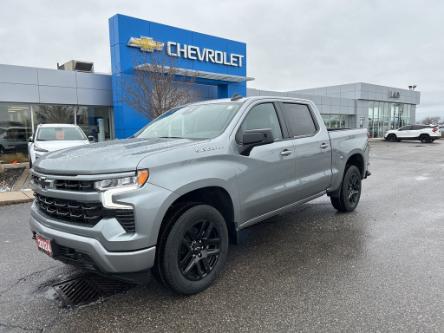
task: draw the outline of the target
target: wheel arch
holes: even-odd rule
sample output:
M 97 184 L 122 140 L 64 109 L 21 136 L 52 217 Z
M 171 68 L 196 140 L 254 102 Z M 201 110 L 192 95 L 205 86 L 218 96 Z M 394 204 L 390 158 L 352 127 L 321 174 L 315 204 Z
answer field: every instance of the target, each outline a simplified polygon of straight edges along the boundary
M 344 176 L 345 172 L 350 165 L 355 165 L 359 170 L 361 174 L 361 178 L 364 178 L 365 176 L 365 164 L 363 155 L 359 153 L 354 153 L 348 158 L 344 168 L 343 174 Z
M 215 185 L 206 185 L 208 186 L 199 187 L 180 192 L 180 196 L 169 206 L 163 218 L 158 235 L 158 244 L 160 239 L 164 233 L 171 225 L 169 221 L 179 215 L 187 209 L 196 204 L 199 203 L 207 204 L 217 209 L 225 219 L 231 243 L 237 243 L 237 231 L 235 221 L 235 204 L 232 197 L 228 191 L 228 190 L 221 186 Z

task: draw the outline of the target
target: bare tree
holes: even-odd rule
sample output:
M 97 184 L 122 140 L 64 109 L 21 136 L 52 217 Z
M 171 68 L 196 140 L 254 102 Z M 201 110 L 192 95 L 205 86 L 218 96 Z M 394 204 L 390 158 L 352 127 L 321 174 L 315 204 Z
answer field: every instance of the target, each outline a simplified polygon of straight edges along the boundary
M 38 123 L 74 123 L 74 107 L 67 105 L 39 105 L 36 111 L 37 119 Z
M 438 124 L 440 122 L 441 118 L 438 116 L 434 116 L 436 117 L 427 117 L 422 120 L 422 123 L 426 125 L 434 124 Z
M 195 81 L 195 77 L 194 73 L 186 72 L 177 68 L 171 60 L 167 59 L 165 55 L 149 54 L 143 53 L 143 61 L 138 60 L 134 62 L 134 75 L 126 80 L 123 87 L 124 94 L 123 99 L 128 105 L 148 118 L 152 119 L 177 106 L 192 102 L 198 98 L 196 92 L 192 89 L 192 85 Z

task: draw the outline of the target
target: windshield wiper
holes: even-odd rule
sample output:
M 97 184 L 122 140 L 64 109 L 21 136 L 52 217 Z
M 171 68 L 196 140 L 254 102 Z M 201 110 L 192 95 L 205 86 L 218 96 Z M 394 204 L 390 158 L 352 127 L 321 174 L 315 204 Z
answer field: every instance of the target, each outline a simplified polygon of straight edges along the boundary
M 183 137 L 175 136 L 161 136 L 157 138 L 172 138 L 179 139 L 183 139 Z

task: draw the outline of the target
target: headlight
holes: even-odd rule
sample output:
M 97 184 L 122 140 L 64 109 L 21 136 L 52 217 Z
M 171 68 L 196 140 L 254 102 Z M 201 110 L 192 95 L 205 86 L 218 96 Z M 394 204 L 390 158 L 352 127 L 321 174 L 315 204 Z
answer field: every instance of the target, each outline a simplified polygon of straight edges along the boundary
M 34 146 L 34 150 L 37 152 L 48 152 L 48 150 L 42 148 L 37 146 Z
M 149 177 L 149 171 L 146 169 L 137 171 L 136 176 L 130 176 L 119 178 L 113 178 L 96 181 L 94 185 L 97 190 L 101 191 L 105 191 L 112 188 L 126 187 L 130 187 L 139 188 L 145 184 Z

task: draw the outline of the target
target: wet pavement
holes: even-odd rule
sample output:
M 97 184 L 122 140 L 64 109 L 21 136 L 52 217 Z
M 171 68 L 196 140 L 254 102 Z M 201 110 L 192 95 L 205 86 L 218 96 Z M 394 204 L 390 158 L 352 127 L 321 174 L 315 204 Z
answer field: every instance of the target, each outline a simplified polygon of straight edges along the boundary
M 323 197 L 281 216 L 271 219 L 244 231 L 241 245 L 232 246 L 225 271 L 212 287 L 200 294 L 189 297 L 176 296 L 153 280 L 148 286 L 139 286 L 122 293 L 91 304 L 70 308 L 60 307 L 52 285 L 75 276 L 82 272 L 52 260 L 36 250 L 28 228 L 29 204 L 0 207 L 0 332 L 42 331 L 47 332 L 221 332 L 258 331 L 367 332 L 444 332 L 444 140 L 431 144 L 409 142 L 393 143 L 373 142 L 371 154 L 371 177 L 364 182 L 362 199 L 356 211 L 349 214 L 339 214 L 331 206 L 327 197 Z

